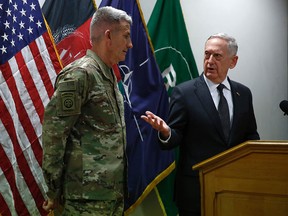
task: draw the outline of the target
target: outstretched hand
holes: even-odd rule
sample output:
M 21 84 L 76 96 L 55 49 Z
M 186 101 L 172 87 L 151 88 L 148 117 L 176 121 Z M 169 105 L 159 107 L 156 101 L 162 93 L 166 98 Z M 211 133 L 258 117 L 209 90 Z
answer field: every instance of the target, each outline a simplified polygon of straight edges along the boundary
M 163 138 L 168 138 L 170 134 L 170 128 L 163 119 L 160 118 L 160 117 L 149 111 L 146 111 L 145 114 L 147 115 L 141 115 L 141 118 L 151 125 L 153 128 L 160 132 Z

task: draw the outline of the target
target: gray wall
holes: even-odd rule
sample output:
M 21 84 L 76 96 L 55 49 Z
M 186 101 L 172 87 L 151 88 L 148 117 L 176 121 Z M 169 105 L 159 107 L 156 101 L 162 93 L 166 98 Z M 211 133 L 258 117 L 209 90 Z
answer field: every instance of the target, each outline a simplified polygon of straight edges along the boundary
M 202 73 L 203 51 L 205 40 L 212 34 L 218 32 L 225 32 L 233 36 L 237 39 L 239 47 L 239 58 L 237 66 L 229 74 L 230 78 L 240 82 L 250 87 L 253 95 L 253 100 L 256 118 L 261 139 L 266 140 L 288 140 L 288 116 L 284 116 L 279 107 L 279 103 L 283 100 L 288 100 L 288 91 L 287 87 L 288 79 L 288 72 L 287 65 L 288 61 L 287 48 L 287 10 L 288 12 L 287 0 L 180 0 L 193 53 L 200 73 Z M 132 215 L 148 215 L 150 216 L 159 215 L 159 208 L 153 191 L 136 210 Z M 155 4 L 156 0 L 139 0 L 147 23 Z M 99 5 L 101 0 L 95 1 Z
M 193 53 L 200 73 L 202 72 L 203 64 L 203 52 L 205 40 L 212 34 L 218 32 L 225 32 L 233 36 L 237 39 L 239 47 L 239 58 L 237 66 L 229 72 L 229 77 L 250 87 L 253 95 L 253 100 L 256 118 L 261 139 L 270 140 L 288 140 L 288 116 L 283 116 L 283 112 L 279 108 L 279 103 L 283 100 L 288 100 L 288 92 L 287 85 L 288 79 L 287 58 L 287 9 L 288 11 L 287 0 L 221 0 L 217 1 L 211 0 L 180 0 Z M 154 0 L 139 0 L 146 20 L 148 21 L 156 1 Z

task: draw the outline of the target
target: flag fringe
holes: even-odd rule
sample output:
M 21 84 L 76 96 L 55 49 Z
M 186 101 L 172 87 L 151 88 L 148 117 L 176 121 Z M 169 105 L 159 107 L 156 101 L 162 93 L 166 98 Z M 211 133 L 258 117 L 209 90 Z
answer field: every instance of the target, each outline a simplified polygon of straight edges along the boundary
M 140 205 L 141 203 L 147 196 L 156 186 L 156 185 L 170 174 L 175 168 L 175 161 L 171 163 L 169 167 L 168 167 L 157 176 L 155 178 L 145 189 L 142 194 L 136 201 L 133 205 L 132 205 L 124 212 L 124 216 L 126 216 L 133 212 L 136 208 L 136 207 Z M 164 207 L 161 199 L 158 192 L 157 196 L 159 201 L 160 198 L 161 202 L 159 202 L 162 209 L 165 214 L 164 216 L 166 216 L 165 208 Z M 162 202 L 162 207 L 161 205 Z
M 163 216 L 167 216 L 167 214 L 165 208 L 165 207 L 162 200 L 157 187 L 155 187 L 155 190 L 154 188 L 158 201 L 163 213 Z
M 150 36 L 148 30 L 147 26 L 143 13 L 141 6 L 139 2 L 139 0 L 136 0 L 136 1 L 140 15 L 143 25 L 144 26 L 147 37 L 149 44 L 149 45 L 154 56 L 155 56 L 154 49 Z
M 96 0 L 92 0 L 93 5 L 96 11 L 98 9 L 97 5 L 95 1 Z
M 43 17 L 47 30 L 48 34 L 52 42 L 54 51 L 56 54 L 58 61 L 60 65 L 61 69 L 63 69 L 63 66 L 62 61 L 58 52 L 54 39 L 52 34 L 51 29 L 43 13 Z

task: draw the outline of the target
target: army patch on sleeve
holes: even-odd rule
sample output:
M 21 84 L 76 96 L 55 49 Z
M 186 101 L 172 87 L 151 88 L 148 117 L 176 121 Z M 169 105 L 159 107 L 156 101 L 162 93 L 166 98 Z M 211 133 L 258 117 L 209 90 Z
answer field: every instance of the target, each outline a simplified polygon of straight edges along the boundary
M 81 98 L 78 93 L 77 90 L 76 81 L 72 80 L 68 81 L 64 81 L 60 83 L 59 84 L 58 90 L 59 90 L 57 105 L 57 115 L 60 116 L 67 116 L 80 114 L 81 108 Z
M 75 100 L 75 93 L 65 92 L 63 93 L 61 93 L 62 106 L 62 110 L 65 111 L 71 111 L 75 110 L 76 107 L 75 106 L 76 101 Z

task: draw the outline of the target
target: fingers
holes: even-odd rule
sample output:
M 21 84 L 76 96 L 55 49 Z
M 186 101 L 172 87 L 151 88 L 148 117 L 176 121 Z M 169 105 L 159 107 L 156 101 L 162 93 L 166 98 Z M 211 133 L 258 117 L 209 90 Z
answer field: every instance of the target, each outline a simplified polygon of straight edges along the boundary
M 150 111 L 146 111 L 145 114 L 148 116 L 155 116 L 155 114 Z
M 47 212 L 49 212 L 53 210 L 54 205 L 54 201 L 49 199 L 47 200 L 45 200 L 42 205 L 42 208 Z
M 145 114 L 147 115 L 141 115 L 141 118 L 152 126 L 155 130 L 159 131 L 164 138 L 166 138 L 170 137 L 170 135 L 171 131 L 169 126 L 167 125 L 165 121 L 156 115 L 149 111 L 146 111 Z
M 147 115 L 141 115 L 141 118 L 147 122 L 148 123 L 152 125 L 153 127 L 153 124 L 159 121 L 159 117 L 155 115 L 151 112 L 150 111 L 146 111 L 145 114 Z
M 42 205 L 42 208 L 47 212 L 49 212 L 50 208 L 48 205 L 48 202 L 46 201 L 44 201 Z
M 166 125 L 166 123 L 158 116 L 149 111 L 146 111 L 145 114 L 147 115 L 142 115 L 141 118 L 151 125 L 153 128 L 159 131 L 163 130 L 164 125 Z

